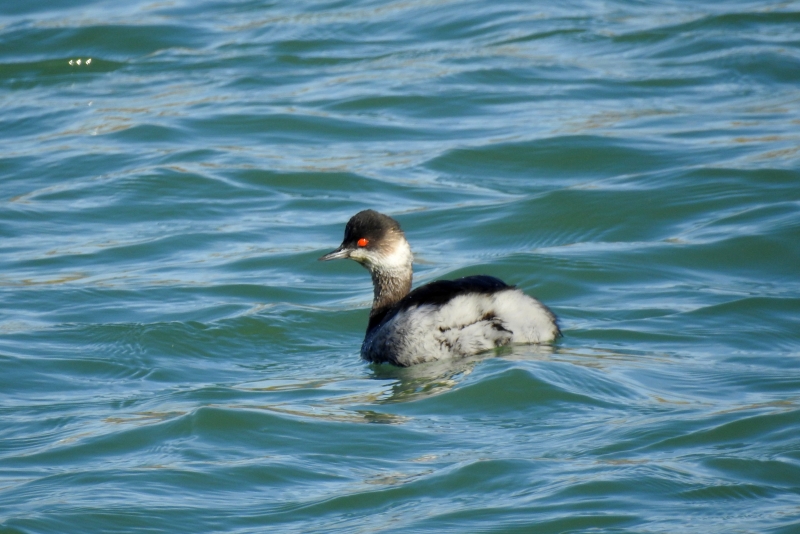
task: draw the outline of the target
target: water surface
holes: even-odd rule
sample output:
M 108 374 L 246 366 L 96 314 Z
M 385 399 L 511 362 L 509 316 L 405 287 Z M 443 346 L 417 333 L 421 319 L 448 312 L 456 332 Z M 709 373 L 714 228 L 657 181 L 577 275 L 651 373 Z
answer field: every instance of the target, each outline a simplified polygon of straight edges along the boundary
M 427 0 L 388 2 L 102 2 L 5 2 L 0 8 L 0 437 L 0 532 L 351 532 L 600 532 L 795 533 L 800 526 L 800 2 L 577 2 L 561 4 Z M 560 316 L 564 337 L 552 346 L 507 348 L 467 360 L 402 369 L 364 364 L 358 356 L 372 294 L 368 273 L 352 262 L 317 263 L 316 258 L 339 244 L 347 218 L 365 207 L 386 212 L 401 221 L 416 255 L 416 283 L 480 273 L 498 276 L 546 302 Z

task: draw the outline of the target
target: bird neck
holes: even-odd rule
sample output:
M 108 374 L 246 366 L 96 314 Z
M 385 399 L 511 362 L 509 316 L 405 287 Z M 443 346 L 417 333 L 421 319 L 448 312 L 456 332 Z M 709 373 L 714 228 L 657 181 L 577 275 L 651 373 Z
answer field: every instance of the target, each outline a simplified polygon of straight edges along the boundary
M 406 269 L 400 270 L 396 269 L 392 270 L 374 270 L 371 272 L 374 291 L 374 297 L 367 330 L 369 331 L 378 325 L 383 319 L 391 308 L 410 292 L 412 281 L 412 271 L 410 266 Z
M 375 261 L 366 262 L 361 264 L 368 269 L 372 277 L 374 294 L 373 302 L 368 325 L 367 332 L 378 326 L 392 307 L 407 295 L 411 289 L 413 274 L 412 264 L 413 256 L 410 247 L 401 232 L 392 235 L 391 239 L 386 240 L 380 254 L 375 257 Z

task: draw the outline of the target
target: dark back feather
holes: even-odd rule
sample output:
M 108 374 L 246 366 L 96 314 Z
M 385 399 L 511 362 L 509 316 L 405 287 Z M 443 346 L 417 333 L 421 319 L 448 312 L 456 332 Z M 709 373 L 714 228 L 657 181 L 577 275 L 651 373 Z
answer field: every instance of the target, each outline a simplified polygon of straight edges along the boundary
M 389 321 L 400 312 L 423 305 L 442 305 L 457 296 L 467 294 L 491 294 L 499 291 L 513 288 L 497 278 L 485 275 L 478 275 L 460 278 L 455 280 L 443 280 L 431 282 L 412 291 L 383 314 L 377 314 L 371 317 L 367 329 L 367 333 Z

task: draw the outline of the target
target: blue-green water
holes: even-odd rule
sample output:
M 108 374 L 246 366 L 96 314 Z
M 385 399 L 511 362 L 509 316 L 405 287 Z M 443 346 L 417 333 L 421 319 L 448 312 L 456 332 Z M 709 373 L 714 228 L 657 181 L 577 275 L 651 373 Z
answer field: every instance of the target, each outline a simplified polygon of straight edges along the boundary
M 2 1 L 0 14 L 0 533 L 78 532 L 429 532 L 800 533 L 800 2 L 485 2 L 435 0 L 326 2 L 205 1 Z M 371 298 L 369 274 L 352 262 L 318 263 L 315 258 L 339 245 L 346 219 L 367 206 L 391 214 L 403 224 L 417 258 L 416 282 L 481 273 L 498 276 L 540 298 L 560 316 L 565 337 L 551 347 L 516 347 L 465 361 L 402 369 L 364 364 L 358 356 Z

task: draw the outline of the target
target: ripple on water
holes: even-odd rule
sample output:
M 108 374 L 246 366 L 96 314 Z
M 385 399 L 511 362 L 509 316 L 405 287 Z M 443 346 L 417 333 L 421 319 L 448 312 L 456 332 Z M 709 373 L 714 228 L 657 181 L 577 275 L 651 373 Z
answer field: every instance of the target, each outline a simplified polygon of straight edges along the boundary
M 650 5 L 621 2 L 558 4 L 413 1 L 333 4 L 236 2 L 172 3 L 6 3 L 0 36 L 0 140 L 0 236 L 0 429 L 0 530 L 11 532 L 238 532 L 440 532 L 795 532 L 798 521 L 798 281 L 797 6 L 738 3 Z M 358 358 L 373 291 L 368 273 L 352 262 L 318 263 L 316 258 L 338 245 L 348 217 L 368 206 L 398 217 L 415 251 L 417 282 L 482 273 L 499 276 L 542 300 L 559 315 L 565 336 L 550 347 L 507 347 L 469 359 L 400 369 L 366 364 Z

